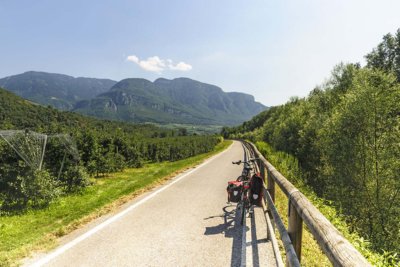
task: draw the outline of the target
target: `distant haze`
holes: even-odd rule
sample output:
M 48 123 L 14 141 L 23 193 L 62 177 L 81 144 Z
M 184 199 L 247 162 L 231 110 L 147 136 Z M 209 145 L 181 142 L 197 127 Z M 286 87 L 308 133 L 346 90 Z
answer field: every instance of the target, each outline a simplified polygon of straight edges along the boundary
M 198 1 L 165 1 L 143 0 L 100 1 L 96 0 L 80 1 L 76 0 L 64 1 L 6 1 L 0 1 L 0 31 L 2 36 L 0 54 L 1 61 L 0 78 L 32 70 L 88 77 L 106 78 L 118 81 L 130 77 L 143 78 L 153 81 L 160 77 L 169 78 L 186 77 L 217 85 L 225 91 L 237 91 L 254 95 L 256 100 L 267 106 L 282 104 L 292 96 L 305 96 L 315 86 L 324 82 L 335 65 L 341 62 L 364 62 L 363 56 L 379 43 L 383 35 L 389 32 L 394 33 L 400 26 L 400 1 L 396 0 L 338 0 L 332 1 L 310 0 L 267 1 L 263 0 L 247 1 L 210 0 Z

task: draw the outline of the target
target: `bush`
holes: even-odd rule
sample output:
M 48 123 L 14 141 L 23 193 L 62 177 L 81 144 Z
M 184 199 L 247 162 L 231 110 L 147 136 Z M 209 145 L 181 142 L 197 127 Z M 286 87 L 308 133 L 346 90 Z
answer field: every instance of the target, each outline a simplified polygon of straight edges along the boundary
M 63 172 L 59 179 L 59 183 L 65 192 L 71 192 L 78 191 L 83 188 L 89 185 L 90 185 L 90 183 L 89 176 L 84 167 L 75 165 L 76 166 L 71 166 Z
M 6 180 L 6 186 L 1 188 L 1 193 L 3 200 L 1 206 L 1 210 L 5 211 L 18 210 L 24 209 L 30 206 L 33 207 L 42 207 L 48 205 L 54 198 L 58 196 L 60 192 L 57 188 L 57 184 L 53 177 L 45 170 L 34 170 L 29 169 L 26 171 L 26 167 L 16 175 L 11 171 L 7 173 L 3 171 L 2 175 L 3 181 Z

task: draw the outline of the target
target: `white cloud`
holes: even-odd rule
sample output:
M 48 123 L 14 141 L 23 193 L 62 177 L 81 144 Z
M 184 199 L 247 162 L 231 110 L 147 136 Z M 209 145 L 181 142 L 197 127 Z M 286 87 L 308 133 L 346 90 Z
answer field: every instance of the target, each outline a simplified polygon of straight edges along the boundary
M 139 61 L 139 59 L 134 55 L 130 55 L 132 56 L 128 56 L 126 60 L 129 61 L 136 63 L 140 62 Z
M 150 57 L 145 60 L 140 60 L 137 56 L 133 55 L 131 55 L 126 58 L 126 60 L 135 63 L 143 69 L 147 71 L 160 73 L 165 70 L 182 71 L 189 71 L 193 68 L 192 67 L 191 65 L 184 62 L 180 62 L 176 64 L 175 65 L 171 59 L 169 59 L 165 60 L 161 59 L 157 56 Z
M 164 61 L 159 58 L 158 56 L 150 57 L 146 60 L 139 60 L 139 58 L 137 56 L 133 55 L 129 56 L 128 56 L 126 60 L 129 61 L 133 62 L 137 64 L 143 69 L 147 71 L 154 72 L 160 72 L 164 70 L 165 66 L 165 65 Z
M 180 62 L 174 66 L 175 65 L 171 64 L 168 65 L 169 69 L 173 70 L 182 71 L 190 71 L 192 68 L 192 66 L 183 62 Z

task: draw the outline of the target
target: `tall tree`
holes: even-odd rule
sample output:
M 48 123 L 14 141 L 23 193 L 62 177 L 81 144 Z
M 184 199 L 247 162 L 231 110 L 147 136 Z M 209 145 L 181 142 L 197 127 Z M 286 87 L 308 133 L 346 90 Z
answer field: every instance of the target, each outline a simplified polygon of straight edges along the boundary
M 393 72 L 397 75 L 397 80 L 400 81 L 400 28 L 395 35 L 389 33 L 384 36 L 382 41 L 377 47 L 373 49 L 373 51 L 365 56 L 367 61 L 367 67 L 380 69 L 386 72 Z

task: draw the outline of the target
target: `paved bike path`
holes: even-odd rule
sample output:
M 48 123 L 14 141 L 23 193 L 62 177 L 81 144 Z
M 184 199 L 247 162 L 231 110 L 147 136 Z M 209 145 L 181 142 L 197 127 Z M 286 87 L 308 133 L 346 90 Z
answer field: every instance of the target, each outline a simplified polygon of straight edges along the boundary
M 236 217 L 236 205 L 226 203 L 227 198 L 225 189 L 228 181 L 236 178 L 241 172 L 241 167 L 230 163 L 243 158 L 243 150 L 240 142 L 235 142 L 229 149 L 214 157 L 206 163 L 175 178 L 168 184 L 149 192 L 126 205 L 116 218 L 112 217 L 101 218 L 90 225 L 91 229 L 83 229 L 67 237 L 64 245 L 37 260 L 33 264 L 41 266 L 242 266 L 274 266 L 274 258 L 271 245 L 266 239 L 266 230 L 265 221 L 260 210 L 256 210 L 254 218 L 248 218 L 246 228 L 242 227 L 239 222 L 239 213 Z

